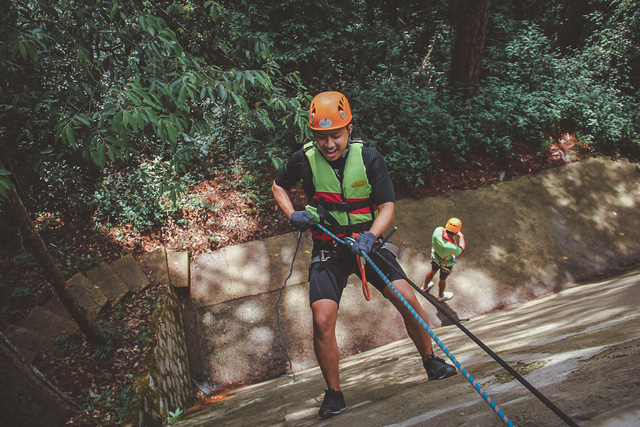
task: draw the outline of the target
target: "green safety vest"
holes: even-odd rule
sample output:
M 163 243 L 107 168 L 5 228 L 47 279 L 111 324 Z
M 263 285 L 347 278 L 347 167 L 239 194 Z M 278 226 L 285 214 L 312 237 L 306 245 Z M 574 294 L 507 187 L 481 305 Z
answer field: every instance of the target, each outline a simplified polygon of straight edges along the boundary
M 309 161 L 311 167 L 315 194 L 305 209 L 312 215 L 316 221 L 324 226 L 339 237 L 345 236 L 365 231 L 369 229 L 378 213 L 377 208 L 370 199 L 372 189 L 367 177 L 366 170 L 362 156 L 363 143 L 359 140 L 353 140 L 350 144 L 345 165 L 343 180 L 341 184 L 334 171 L 318 149 L 315 142 L 307 143 L 303 149 Z M 330 240 L 331 238 L 319 231 L 314 230 L 312 234 L 313 238 L 321 240 Z
M 432 234 L 432 247 L 431 258 L 441 267 L 447 269 L 452 267 L 458 261 L 454 258 L 462 253 L 462 248 L 448 238 L 444 227 L 437 227 Z

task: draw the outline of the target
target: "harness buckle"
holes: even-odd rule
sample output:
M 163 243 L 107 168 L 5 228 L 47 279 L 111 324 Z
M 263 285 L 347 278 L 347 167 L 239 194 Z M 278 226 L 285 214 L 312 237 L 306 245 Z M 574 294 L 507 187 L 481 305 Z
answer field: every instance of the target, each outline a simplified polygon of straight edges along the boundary
M 312 257 L 310 265 L 311 264 L 327 261 L 327 260 L 331 259 L 331 251 L 325 250 L 320 250 L 318 254 L 316 256 Z

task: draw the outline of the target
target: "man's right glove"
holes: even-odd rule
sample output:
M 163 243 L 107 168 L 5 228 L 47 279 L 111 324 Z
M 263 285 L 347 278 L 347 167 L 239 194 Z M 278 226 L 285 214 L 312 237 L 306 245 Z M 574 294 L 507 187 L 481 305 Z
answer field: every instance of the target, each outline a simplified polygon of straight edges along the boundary
M 313 216 L 308 212 L 303 210 L 304 211 L 294 211 L 291 215 L 289 219 L 289 223 L 299 231 L 304 231 L 308 229 L 315 224 L 315 220 Z
M 361 255 L 361 251 L 368 255 L 371 251 L 373 246 L 377 238 L 374 234 L 370 232 L 363 233 L 365 234 L 360 234 L 358 238 L 351 246 L 351 252 L 356 255 Z

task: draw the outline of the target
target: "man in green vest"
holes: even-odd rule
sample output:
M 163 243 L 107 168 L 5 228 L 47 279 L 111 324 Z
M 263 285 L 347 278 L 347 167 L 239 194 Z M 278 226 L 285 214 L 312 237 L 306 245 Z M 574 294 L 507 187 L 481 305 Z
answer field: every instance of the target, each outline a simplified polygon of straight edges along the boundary
M 385 161 L 377 151 L 365 146 L 362 141 L 351 138 L 353 128 L 351 111 L 347 98 L 339 92 L 323 92 L 314 97 L 309 110 L 309 124 L 315 140 L 293 154 L 272 184 L 273 195 L 292 226 L 301 231 L 311 228 L 313 241 L 312 258 L 309 270 L 309 296 L 313 319 L 313 338 L 316 357 L 327 386 L 323 402 L 318 413 L 322 419 L 338 414 L 347 409 L 340 383 L 339 368 L 339 354 L 335 331 L 340 300 L 349 276 L 354 273 L 362 278 L 357 257 L 362 252 L 367 253 L 424 321 L 428 319 L 409 284 L 402 277 L 402 271 L 394 255 L 386 248 L 373 249 L 375 242 L 389 226 L 395 215 L 395 194 Z M 456 368 L 434 355 L 431 340 L 428 334 L 394 293 L 368 264 L 364 268 L 366 279 L 388 299 L 401 314 L 408 334 L 419 352 L 429 380 L 443 379 L 456 374 Z M 295 210 L 289 194 L 290 188 L 300 180 L 309 202 L 303 210 Z M 340 245 L 316 226 L 318 222 L 341 239 L 356 233 L 358 238 L 352 246 Z
M 438 294 L 436 298 L 442 302 L 449 300 L 455 295 L 451 292 L 445 291 L 447 278 L 451 272 L 456 261 L 455 257 L 461 255 L 464 251 L 466 247 L 463 233 L 461 231 L 461 220 L 454 217 L 448 220 L 445 227 L 437 227 L 434 231 L 432 235 L 431 268 L 427 274 L 423 286 L 423 291 L 429 291 L 434 285 L 432 279 L 439 270 Z

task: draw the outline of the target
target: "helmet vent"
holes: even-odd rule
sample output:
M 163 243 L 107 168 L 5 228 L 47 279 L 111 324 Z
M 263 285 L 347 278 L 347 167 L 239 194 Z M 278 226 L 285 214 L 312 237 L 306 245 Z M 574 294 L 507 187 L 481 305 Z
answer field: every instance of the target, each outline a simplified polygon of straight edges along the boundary
M 338 107 L 338 111 L 340 116 L 342 120 L 344 120 L 346 116 L 343 105 L 344 103 L 344 97 L 342 97 L 339 102 Z
M 311 107 L 310 115 L 309 119 L 310 123 L 314 123 L 315 121 L 315 115 L 316 113 L 315 102 Z

